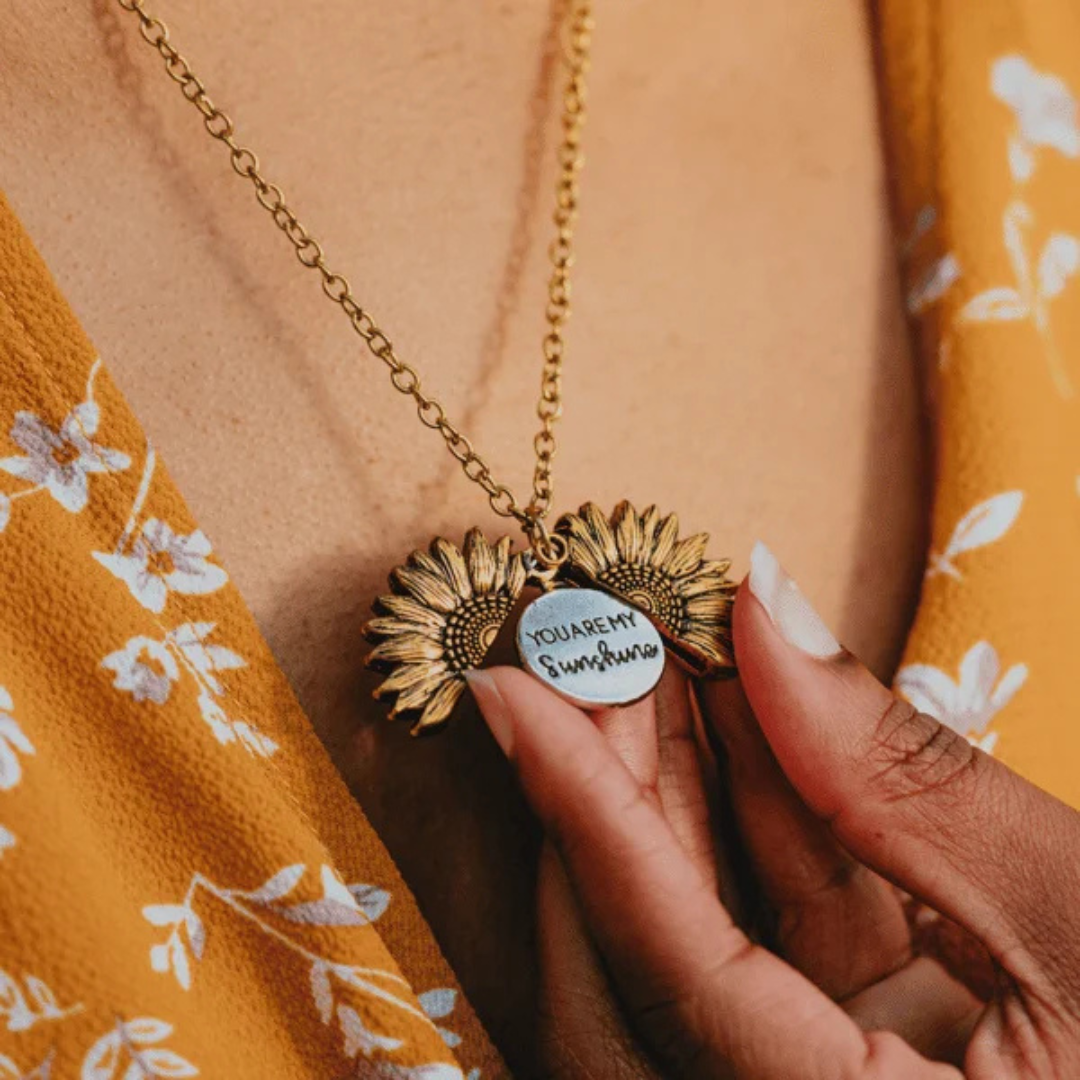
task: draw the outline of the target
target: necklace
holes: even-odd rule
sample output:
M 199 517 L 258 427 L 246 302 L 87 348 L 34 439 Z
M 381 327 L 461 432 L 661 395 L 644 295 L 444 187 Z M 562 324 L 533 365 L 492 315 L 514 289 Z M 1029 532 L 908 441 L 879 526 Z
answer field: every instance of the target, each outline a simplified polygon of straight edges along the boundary
M 421 424 L 439 433 L 468 478 L 483 490 L 494 514 L 519 523 L 530 546 L 515 551 L 508 535 L 491 544 L 477 527 L 468 531 L 461 547 L 439 536 L 390 573 L 390 592 L 378 598 L 365 632 L 374 645 L 367 664 L 386 675 L 375 697 L 392 700 L 390 716 L 411 716 L 414 735 L 444 726 L 465 687 L 465 671 L 479 667 L 527 588 L 541 590 L 522 613 L 515 636 L 522 666 L 565 698 L 587 709 L 626 704 L 646 695 L 660 680 L 667 652 L 695 676 L 716 677 L 735 673 L 729 621 L 735 585 L 726 575 L 731 563 L 705 559 L 706 533 L 680 538 L 678 519 L 651 506 L 640 513 L 625 500 L 608 516 L 591 502 L 547 525 L 554 494 L 555 424 L 562 412 L 563 329 L 570 312 L 570 280 L 582 158 L 581 143 L 592 28 L 591 0 L 570 0 L 565 26 L 567 79 L 562 100 L 562 125 L 546 320 L 532 496 L 521 503 L 450 420 L 439 401 L 424 391 L 417 370 L 397 357 L 392 341 L 355 297 L 346 278 L 329 267 L 322 248 L 290 208 L 281 189 L 264 177 L 257 154 L 237 141 L 233 121 L 209 97 L 204 85 L 172 43 L 167 25 L 146 11 L 145 0 L 116 0 L 121 8 L 138 18 L 140 35 L 162 56 L 166 72 L 201 115 L 208 134 L 228 148 L 232 169 L 252 184 L 258 201 L 290 242 L 301 265 L 320 274 L 322 291 L 345 315 L 372 355 L 387 365 L 393 389 L 413 400 Z

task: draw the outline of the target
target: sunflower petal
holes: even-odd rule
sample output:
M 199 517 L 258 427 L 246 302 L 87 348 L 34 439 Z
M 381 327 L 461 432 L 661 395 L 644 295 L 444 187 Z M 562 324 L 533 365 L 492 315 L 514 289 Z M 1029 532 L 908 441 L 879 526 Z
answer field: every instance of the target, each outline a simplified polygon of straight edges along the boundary
M 390 712 L 390 718 L 396 718 L 404 713 L 415 712 L 425 709 L 430 701 L 435 697 L 447 682 L 457 678 L 445 672 L 437 682 L 423 682 L 406 689 L 399 693 Z
M 448 582 L 460 598 L 466 600 L 472 597 L 473 593 L 465 558 L 456 546 L 442 537 L 438 537 L 431 543 L 431 552 L 439 561 L 443 568 L 444 573 Z
M 656 532 L 661 520 L 659 512 L 655 505 L 650 505 L 641 515 L 642 550 L 645 557 L 642 561 L 651 562 Z
M 513 601 L 519 596 L 524 588 L 527 580 L 527 572 L 524 559 L 520 553 L 513 553 L 509 557 L 506 574 L 505 592 Z
M 584 520 L 599 552 L 605 569 L 618 561 L 618 549 L 608 521 L 595 503 L 590 502 L 581 507 L 580 515 Z
M 687 615 L 696 620 L 713 618 L 718 619 L 730 612 L 732 604 L 729 597 L 712 592 L 709 592 L 690 597 L 687 601 L 686 606 Z
M 637 563 L 643 547 L 639 519 L 634 507 L 627 501 L 621 501 L 615 510 L 612 519 L 612 525 L 618 551 L 622 562 L 633 565 Z
M 383 698 L 393 693 L 397 693 L 419 685 L 427 685 L 432 691 L 442 681 L 448 669 L 444 661 L 426 661 L 417 663 L 398 665 L 379 686 L 375 692 L 376 698 Z
M 507 583 L 507 571 L 511 557 L 511 540 L 509 536 L 504 536 L 493 546 L 493 557 L 495 565 L 494 577 L 491 592 L 498 592 L 504 589 Z
M 420 718 L 411 730 L 411 734 L 418 735 L 437 727 L 446 722 L 465 688 L 466 683 L 463 677 L 458 676 L 443 683 L 427 703 Z
M 418 601 L 414 597 L 395 594 L 389 594 L 377 598 L 376 607 L 401 620 L 420 626 L 440 628 L 446 624 L 443 613 L 433 609 Z
M 663 568 L 667 560 L 670 556 L 678 539 L 679 524 L 676 514 L 670 514 L 660 522 L 651 554 L 650 561 L 654 567 Z
M 567 539 L 570 547 L 570 561 L 592 578 L 598 578 L 607 567 L 604 555 L 584 520 L 576 515 L 567 515 L 558 524 L 557 531 Z
M 704 555 L 708 539 L 707 534 L 699 533 L 678 542 L 675 546 L 664 567 L 672 577 L 680 577 L 694 571 L 700 564 Z
M 680 584 L 679 589 L 683 596 L 688 597 L 713 594 L 719 596 L 731 597 L 730 582 L 721 576 L 694 572 L 684 576 Z
M 420 634 L 410 633 L 386 640 L 375 646 L 368 657 L 369 662 L 408 663 L 442 659 L 444 653 L 442 644 Z
M 370 620 L 364 627 L 365 633 L 370 636 L 376 636 L 382 638 L 391 638 L 410 633 L 419 634 L 439 640 L 444 629 L 441 624 L 434 625 L 409 622 L 392 617 L 377 617 Z
M 496 578 L 496 561 L 492 549 L 481 531 L 473 527 L 466 536 L 464 546 L 464 557 L 471 582 L 476 595 L 485 595 L 492 591 Z
M 393 572 L 394 579 L 422 604 L 444 613 L 451 613 L 458 605 L 458 599 L 446 581 L 425 569 L 418 566 L 408 565 L 396 568 Z

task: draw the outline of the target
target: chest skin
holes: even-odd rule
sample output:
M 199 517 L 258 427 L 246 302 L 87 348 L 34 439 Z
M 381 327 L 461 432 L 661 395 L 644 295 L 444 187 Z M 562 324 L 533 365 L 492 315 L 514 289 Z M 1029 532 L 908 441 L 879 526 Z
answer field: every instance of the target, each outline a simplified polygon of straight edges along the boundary
M 387 843 L 481 1014 L 511 1056 L 528 1060 L 531 1018 L 533 832 L 502 761 L 467 703 L 447 737 L 416 743 L 371 701 L 359 629 L 390 568 L 438 532 L 458 540 L 475 523 L 494 537 L 506 529 L 444 451 L 297 262 L 129 23 L 109 2 L 63 6 L 32 0 L 0 37 L 0 175 L 6 191 L 249 604 L 335 762 Z M 599 0 L 586 141 L 587 156 L 555 478 L 557 508 L 629 499 L 679 512 L 685 529 L 712 533 L 711 556 L 731 555 L 739 574 L 758 535 L 778 552 L 844 642 L 885 676 L 896 663 L 918 592 L 928 498 L 918 384 L 902 321 L 879 147 L 869 40 L 860 3 Z M 558 103 L 554 15 L 547 2 L 365 5 L 330 0 L 309 11 L 282 0 L 239 0 L 231 5 L 168 5 L 174 39 L 340 270 L 494 468 L 523 497 L 531 477 Z

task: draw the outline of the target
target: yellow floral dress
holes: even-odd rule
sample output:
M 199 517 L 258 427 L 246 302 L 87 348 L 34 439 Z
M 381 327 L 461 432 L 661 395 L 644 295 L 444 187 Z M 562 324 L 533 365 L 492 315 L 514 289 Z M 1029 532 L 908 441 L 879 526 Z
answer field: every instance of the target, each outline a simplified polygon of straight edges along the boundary
M 0 197 L 0 1080 L 145 1080 L 155 1077 L 488 1080 L 506 1075 L 389 857 L 332 767 L 238 594 L 7 204 Z M 906 268 L 909 306 L 931 377 L 937 453 L 934 535 L 920 610 L 896 684 L 911 699 L 1053 792 L 1080 806 L 1080 708 L 1071 676 L 1080 634 L 1080 146 L 1075 88 L 1080 88 L 1080 10 L 1064 0 L 971 5 L 963 0 L 883 0 L 877 7 L 883 114 L 895 185 L 898 254 Z

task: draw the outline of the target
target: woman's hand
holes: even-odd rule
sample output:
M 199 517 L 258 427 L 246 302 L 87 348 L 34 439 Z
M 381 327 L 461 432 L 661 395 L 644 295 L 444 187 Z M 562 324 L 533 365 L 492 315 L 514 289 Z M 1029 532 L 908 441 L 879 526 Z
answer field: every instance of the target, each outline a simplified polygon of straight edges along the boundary
M 839 646 L 766 550 L 759 548 L 735 608 L 736 651 L 749 708 L 732 707 L 721 685 L 704 688 L 704 722 L 727 747 L 734 812 L 764 898 L 775 917 L 776 953 L 751 942 L 721 903 L 709 815 L 685 684 L 668 676 L 655 698 L 591 720 L 521 672 L 502 668 L 472 676 L 473 692 L 552 843 L 542 870 L 539 914 L 550 1069 L 572 1077 L 735 1077 L 745 1080 L 933 1080 L 962 1076 L 977 1080 L 1080 1077 L 1080 816 L 896 698 Z M 914 957 L 900 899 L 887 878 L 954 920 L 981 943 L 998 968 L 998 996 L 985 1005 L 933 960 Z

